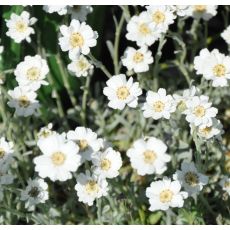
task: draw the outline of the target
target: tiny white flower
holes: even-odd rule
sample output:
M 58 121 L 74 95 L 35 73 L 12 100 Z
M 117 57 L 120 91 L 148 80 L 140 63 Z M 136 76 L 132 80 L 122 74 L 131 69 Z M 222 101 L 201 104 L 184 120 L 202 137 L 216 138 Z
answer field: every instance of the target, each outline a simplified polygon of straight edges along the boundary
M 230 26 L 228 26 L 221 34 L 221 36 L 229 46 L 230 44 Z
M 146 46 L 137 49 L 130 47 L 128 47 L 125 51 L 124 55 L 121 60 L 123 65 L 126 66 L 129 71 L 132 70 L 137 73 L 145 72 L 149 70 L 149 65 L 153 63 L 153 59 L 151 51 L 150 52 Z
M 162 88 L 161 88 L 156 92 L 148 91 L 147 93 L 146 102 L 145 102 L 143 107 L 142 110 L 144 110 L 143 114 L 145 118 L 147 118 L 152 117 L 152 118 L 157 120 L 161 118 L 170 119 L 170 117 L 171 113 L 175 112 L 176 108 L 176 105 L 171 95 L 166 95 L 166 90 Z
M 181 185 L 188 194 L 190 196 L 197 195 L 203 188 L 208 182 L 208 177 L 198 172 L 198 171 L 193 162 L 189 163 L 188 163 L 184 161 L 181 165 L 181 170 L 177 170 L 175 174 L 173 175 L 173 179 L 176 180 L 180 181 Z
M 39 176 L 43 178 L 47 177 L 54 181 L 58 180 L 61 181 L 65 181 L 72 178 L 71 172 L 76 172 L 80 164 L 80 157 L 78 153 L 79 148 L 74 142 L 65 140 L 65 135 L 53 134 L 44 139 L 40 139 L 37 144 L 43 154 L 39 156 L 34 158 L 35 167 L 35 171 L 38 172 Z
M 75 142 L 79 147 L 79 153 L 81 157 L 81 163 L 83 163 L 86 161 L 91 161 L 92 159 L 92 154 L 99 151 L 101 144 L 101 143 L 97 137 L 97 134 L 90 129 L 89 128 L 81 127 L 77 127 L 74 131 L 72 130 L 68 131 L 67 135 L 67 139 Z
M 77 77 L 88 77 L 86 76 L 91 75 L 94 67 L 93 66 L 88 60 L 87 58 L 82 55 L 80 55 L 80 56 L 71 62 L 67 67 L 70 72 Z
M 73 19 L 71 22 L 69 27 L 65 25 L 60 26 L 60 31 L 62 35 L 63 36 L 59 38 L 59 44 L 61 47 L 62 51 L 69 51 L 69 55 L 70 59 L 76 59 L 80 54 L 81 53 L 85 55 L 89 54 L 90 50 L 90 48 L 96 46 L 98 35 L 96 31 L 93 31 L 91 27 L 84 22 L 81 23 L 80 21 Z
M 177 5 L 173 6 L 170 6 L 171 8 L 178 16 L 183 17 L 187 16 L 188 15 L 188 11 L 190 6 L 188 5 Z
M 126 77 L 124 74 L 120 74 L 112 77 L 106 82 L 107 88 L 106 86 L 103 90 L 103 94 L 107 96 L 110 101 L 108 105 L 110 107 L 114 109 L 116 109 L 123 110 L 126 105 L 127 105 L 132 108 L 136 108 L 138 104 L 138 98 L 142 93 L 142 91 L 140 87 L 138 82 L 133 82 L 133 78 L 131 77 L 130 77 L 127 82 Z
M 71 18 L 74 19 L 76 19 L 80 21 L 86 21 L 87 17 L 87 15 L 93 11 L 93 10 L 92 6 L 88 5 L 76 5 L 68 7 L 68 13 L 71 14 Z
M 108 192 L 108 184 L 106 180 L 106 179 L 99 177 L 96 175 L 95 174 L 91 175 L 89 171 L 86 171 L 86 174 L 80 173 L 77 177 L 77 184 L 75 185 L 75 189 L 77 192 L 77 194 L 79 201 L 87 204 L 90 206 L 92 206 L 95 199 L 97 199 L 103 196 L 106 196 Z
M 92 161 L 94 166 L 94 172 L 95 174 L 101 176 L 99 177 L 112 178 L 117 177 L 119 174 L 119 169 L 120 169 L 122 165 L 122 161 L 120 153 L 114 150 L 110 147 L 111 148 L 107 148 L 104 152 L 99 152 L 93 155 Z
M 9 165 L 7 164 L 2 164 L 1 162 L 0 167 L 0 188 L 3 185 L 8 185 L 13 183 L 14 177 L 11 173 L 10 175 L 9 169 Z
M 151 16 L 146 12 L 142 12 L 140 15 L 136 16 L 136 15 L 131 18 L 127 25 L 127 32 L 126 37 L 128 40 L 135 41 L 139 47 L 145 45 L 150 46 L 161 37 L 161 31 L 158 29 L 153 25 Z
M 37 204 L 41 203 L 45 203 L 46 200 L 48 200 L 48 185 L 43 179 L 37 178 L 33 180 L 31 178 L 28 180 L 28 184 L 26 188 L 21 192 L 21 196 L 20 200 L 25 201 L 25 206 L 27 209 L 32 211 Z
M 16 68 L 14 72 L 17 81 L 20 86 L 26 86 L 30 87 L 34 91 L 38 89 L 43 85 L 48 85 L 48 83 L 45 79 L 47 74 L 48 74 L 49 70 L 47 63 L 45 59 L 42 59 L 40 55 L 35 55 L 37 56 L 25 56 L 24 61 L 19 63 Z
M 8 32 L 7 30 L 6 35 L 10 37 L 17 43 L 19 43 L 26 39 L 27 42 L 31 42 L 31 40 L 30 36 L 35 33 L 34 29 L 30 26 L 33 25 L 37 20 L 37 19 L 33 17 L 31 19 L 29 13 L 25 11 L 23 11 L 20 16 L 14 13 L 12 13 L 9 20 L 6 20 L 6 25 L 8 28 Z
M 166 177 L 165 177 L 160 181 L 152 182 L 148 188 L 146 190 L 146 195 L 149 199 L 150 206 L 149 210 L 152 211 L 161 210 L 165 211 L 172 207 L 172 208 L 177 207 L 181 208 L 184 204 L 184 199 L 188 198 L 188 193 L 186 192 L 181 191 L 181 186 L 179 181 L 170 181 L 172 180 Z
M 150 15 L 151 16 L 153 25 L 158 29 L 156 30 L 162 31 L 160 32 L 164 33 L 167 31 L 170 24 L 174 23 L 174 21 L 176 17 L 173 13 L 172 9 L 168 6 L 164 5 L 159 6 L 155 6 L 151 5 L 153 6 L 148 6 L 146 7 L 147 11 Z
M 152 137 L 151 136 L 148 140 L 140 139 L 136 140 L 134 143 L 132 148 L 131 148 L 127 151 L 127 155 L 130 159 L 132 167 L 137 170 L 137 173 L 142 176 L 155 173 L 158 174 L 162 174 L 167 168 L 166 163 L 170 161 L 171 157 L 167 154 L 166 155 L 167 146 L 159 139 Z
M 223 178 L 219 183 L 223 190 L 227 192 L 229 195 L 230 197 L 230 178 L 226 176 L 223 177 Z
M 9 94 L 11 98 L 9 102 L 7 103 L 9 107 L 17 109 L 15 111 L 15 112 L 18 116 L 22 116 L 26 117 L 31 115 L 35 113 L 40 106 L 39 105 L 38 101 L 36 100 L 37 94 L 29 88 L 27 87 L 21 87 L 17 86 L 19 87 L 14 88 L 14 90 L 9 90 L 8 93 Z
M 39 140 L 49 137 L 50 135 L 57 134 L 56 132 L 52 130 L 53 126 L 53 125 L 54 124 L 50 123 L 46 126 L 41 128 L 38 133 L 37 135 L 39 139 Z
M 212 103 L 209 102 L 209 97 L 207 96 L 202 95 L 200 96 L 195 96 L 190 100 L 186 102 L 186 106 L 187 108 L 184 112 L 185 115 L 186 113 L 186 120 L 190 123 L 194 124 L 196 126 L 206 125 L 209 126 L 212 124 L 212 118 L 213 118 L 217 115 L 218 111 L 216 108 L 212 107 Z
M 215 87 L 221 87 L 228 86 L 228 81 L 230 78 L 230 56 L 226 56 L 222 54 L 216 49 L 210 52 L 205 48 L 200 51 L 199 56 L 196 56 L 194 60 L 194 67 L 197 72 L 197 74 L 201 74 L 204 78 L 208 80 L 212 80 L 212 86 Z
M 7 164 L 11 161 L 14 150 L 13 147 L 13 142 L 7 142 L 5 138 L 6 137 L 1 137 L 0 140 L 0 165 L 3 164 Z
M 43 8 L 43 10 L 49 13 L 53 13 L 56 12 L 60 15 L 64 15 L 67 14 L 67 7 L 69 6 L 65 5 L 44 5 Z

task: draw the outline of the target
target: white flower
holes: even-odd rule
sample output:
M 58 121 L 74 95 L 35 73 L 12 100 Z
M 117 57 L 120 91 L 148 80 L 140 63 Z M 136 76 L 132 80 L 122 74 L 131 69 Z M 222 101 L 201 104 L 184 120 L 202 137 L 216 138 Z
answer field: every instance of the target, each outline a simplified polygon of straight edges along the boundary
M 230 197 L 230 178 L 226 176 L 224 176 L 222 180 L 219 182 L 221 183 L 219 183 L 223 190 L 227 192 L 229 195 Z
M 21 196 L 20 200 L 24 201 L 26 202 L 25 207 L 31 210 L 35 207 L 34 206 L 40 203 L 45 203 L 46 200 L 48 200 L 48 193 L 47 188 L 48 190 L 48 185 L 43 179 L 37 178 L 33 180 L 31 178 L 28 180 L 28 184 L 26 188 L 21 192 Z
M 7 103 L 9 107 L 17 109 L 15 111 L 15 112 L 18 116 L 22 116 L 26 117 L 31 115 L 34 114 L 39 107 L 39 104 L 37 100 L 36 101 L 37 94 L 29 88 L 27 87 L 21 87 L 17 86 L 19 87 L 14 88 L 14 90 L 9 90 L 8 93 L 9 94 L 11 98 L 9 102 Z
M 58 134 L 56 132 L 52 130 L 53 126 L 53 125 L 54 124 L 50 123 L 46 126 L 41 128 L 38 133 L 37 135 L 39 139 L 40 140 L 41 140 L 50 136 L 54 134 Z
M 144 139 L 139 139 L 135 141 L 132 148 L 131 148 L 127 151 L 127 155 L 130 159 L 132 167 L 137 170 L 137 173 L 142 176 L 147 174 L 151 174 L 155 173 L 158 174 L 162 174 L 167 168 L 166 163 L 170 161 L 171 157 L 167 154 L 166 155 L 167 146 L 159 139 L 152 137 L 149 138 L 149 139 L 145 141 Z
M 176 105 L 171 95 L 166 95 L 166 90 L 162 88 L 160 88 L 156 94 L 156 92 L 148 91 L 147 93 L 146 102 L 145 102 L 143 107 L 142 110 L 144 110 L 143 114 L 145 118 L 147 118 L 151 117 L 156 120 L 161 118 L 170 119 L 170 114 L 176 111 Z
M 7 30 L 6 35 L 12 38 L 16 43 L 20 43 L 22 40 L 26 40 L 27 42 L 31 42 L 31 40 L 30 35 L 35 33 L 34 29 L 30 26 L 33 25 L 37 20 L 37 19 L 33 17 L 31 19 L 29 13 L 25 11 L 23 11 L 20 16 L 14 13 L 12 13 L 9 20 L 6 20 L 6 25 L 8 28 L 8 32 Z
M 226 56 L 222 54 L 216 49 L 210 52 L 206 48 L 201 50 L 199 56 L 196 56 L 194 60 L 194 67 L 197 72 L 197 74 L 202 74 L 205 79 L 214 81 L 212 83 L 213 88 L 214 87 L 221 87 L 228 86 L 228 79 L 230 79 L 230 56 Z
M 68 13 L 71 14 L 71 18 L 74 19 L 76 19 L 80 21 L 86 21 L 87 17 L 87 15 L 93 11 L 93 10 L 92 6 L 88 5 L 73 5 L 75 6 L 70 6 L 68 9 Z
M 38 146 L 43 154 L 39 156 L 34 158 L 35 167 L 35 171 L 38 172 L 39 176 L 43 178 L 48 177 L 53 181 L 59 180 L 60 181 L 65 181 L 72 178 L 71 172 L 75 172 L 80 165 L 80 157 L 78 153 L 79 148 L 74 142 L 66 140 L 64 135 L 54 134 L 43 139 L 38 142 Z
M 171 181 L 171 179 L 165 177 L 160 181 L 152 182 L 148 188 L 146 190 L 146 195 L 149 199 L 150 206 L 149 210 L 152 211 L 161 210 L 165 211 L 169 209 L 171 207 L 179 207 L 179 208 L 183 207 L 184 203 L 184 199 L 188 198 L 188 194 L 189 193 L 180 191 L 181 190 L 181 186 L 179 181 Z
M 108 191 L 108 185 L 107 181 L 103 178 L 99 177 L 96 175 L 91 175 L 89 171 L 86 171 L 86 174 L 80 173 L 77 178 L 77 183 L 75 186 L 75 190 L 77 191 L 77 195 L 79 199 L 79 201 L 87 204 L 90 206 L 92 206 L 95 199 L 99 198 L 103 196 L 106 196 Z
M 130 47 L 128 47 L 125 51 L 124 55 L 121 60 L 123 65 L 126 66 L 129 71 L 132 70 L 137 73 L 145 72 L 149 70 L 149 64 L 153 63 L 153 59 L 151 51 L 150 52 L 146 46 L 137 49 Z
M 210 19 L 217 14 L 217 6 L 215 5 L 191 5 L 187 11 L 187 15 L 197 19 L 201 19 L 201 18 L 207 21 L 208 20 Z
M 56 12 L 60 15 L 64 15 L 67 14 L 67 7 L 69 6 L 65 5 L 44 5 L 43 8 L 43 10 L 49 13 L 53 13 Z
M 211 124 L 206 125 L 202 125 L 198 127 L 194 127 L 193 125 L 190 125 L 191 131 L 191 135 L 193 132 L 195 128 L 197 132 L 197 135 L 201 138 L 208 140 L 211 138 L 215 137 L 216 139 L 220 139 L 224 131 L 223 130 L 223 126 L 220 121 L 215 118 L 212 118 L 212 120 Z
M 213 104 L 209 102 L 209 97 L 207 96 L 202 95 L 200 96 L 195 96 L 190 100 L 186 102 L 187 109 L 184 112 L 185 115 L 186 113 L 186 120 L 190 123 L 194 124 L 196 126 L 205 125 L 210 126 L 212 123 L 212 118 L 213 118 L 217 115 L 218 111 L 216 108 L 210 106 Z
M 74 130 L 70 130 L 67 134 L 67 139 L 75 142 L 79 147 L 79 153 L 81 157 L 81 163 L 92 160 L 92 154 L 99 151 L 101 144 L 101 143 L 97 137 L 97 134 L 90 129 L 88 128 L 82 127 L 78 127 L 73 131 Z
M 106 82 L 107 86 L 103 90 L 103 94 L 107 96 L 110 101 L 108 105 L 110 107 L 114 109 L 116 109 L 123 110 L 126 105 L 127 105 L 132 108 L 136 108 L 138 103 L 138 98 L 142 93 L 142 91 L 140 87 L 138 82 L 133 82 L 133 78 L 131 77 L 130 77 L 127 82 L 126 77 L 124 74 L 120 74 L 112 77 Z
M 94 172 L 95 174 L 101 176 L 99 177 L 113 178 L 118 176 L 119 174 L 119 172 L 118 172 L 122 165 L 122 161 L 120 153 L 114 150 L 110 147 L 111 148 L 107 148 L 104 152 L 99 152 L 93 155 L 92 161 L 94 165 Z
M 171 8 L 178 16 L 183 17 L 188 15 L 188 11 L 190 7 L 189 5 L 176 5 L 174 6 L 170 6 Z
M 86 76 L 91 75 L 94 67 L 93 66 L 88 60 L 87 58 L 82 55 L 80 55 L 80 56 L 71 62 L 67 67 L 70 72 L 77 77 L 88 77 Z
M 155 27 L 158 30 L 163 33 L 164 33 L 167 31 L 170 24 L 174 23 L 174 20 L 176 17 L 173 13 L 172 9 L 169 6 L 163 5 L 159 6 L 147 6 L 147 11 L 151 18 L 152 18 L 152 22 Z
M 69 27 L 65 26 L 67 25 L 61 25 L 60 30 L 62 35 L 63 36 L 59 38 L 59 44 L 61 47 L 62 51 L 69 51 L 69 55 L 70 59 L 76 59 L 80 54 L 81 53 L 85 55 L 89 54 L 90 50 L 90 48 L 96 46 L 98 36 L 97 32 L 93 31 L 91 27 L 84 22 L 80 23 L 80 21 L 73 19 L 71 22 Z
M 173 94 L 173 98 L 174 98 L 177 105 L 177 108 L 181 111 L 183 112 L 186 108 L 186 102 L 192 99 L 199 90 L 194 86 L 190 86 L 192 87 L 183 91 L 183 95 L 181 96 L 177 94 Z
M 230 44 L 230 26 L 228 26 L 221 34 L 221 36 L 229 46 Z
M 24 61 L 19 63 L 16 68 L 14 72 L 17 81 L 20 86 L 26 86 L 30 87 L 34 91 L 38 89 L 43 85 L 48 85 L 48 83 L 45 79 L 47 74 L 48 74 L 49 70 L 47 63 L 45 59 L 42 59 L 40 55 L 35 55 L 37 56 L 25 56 Z
M 3 185 L 8 185 L 13 183 L 14 177 L 14 176 L 9 173 L 9 165 L 7 164 L 0 164 L 0 188 Z
M 176 180 L 180 181 L 181 185 L 188 194 L 190 196 L 196 195 L 204 188 L 202 187 L 208 183 L 208 177 L 198 172 L 198 171 L 193 162 L 189 163 L 185 162 L 182 162 L 181 166 L 181 170 L 177 170 L 175 174 L 173 175 L 173 179 Z
M 5 138 L 6 137 L 1 137 L 0 140 L 0 165 L 3 164 L 7 163 L 8 164 L 12 158 L 13 152 L 14 152 L 13 147 L 13 142 L 7 142 Z
M 126 37 L 128 40 L 135 41 L 139 47 L 145 45 L 150 46 L 157 40 L 161 37 L 161 31 L 159 30 L 153 25 L 151 16 L 146 12 L 142 12 L 140 15 L 136 16 L 136 15 L 131 18 L 127 25 L 127 29 L 128 33 L 127 32 Z

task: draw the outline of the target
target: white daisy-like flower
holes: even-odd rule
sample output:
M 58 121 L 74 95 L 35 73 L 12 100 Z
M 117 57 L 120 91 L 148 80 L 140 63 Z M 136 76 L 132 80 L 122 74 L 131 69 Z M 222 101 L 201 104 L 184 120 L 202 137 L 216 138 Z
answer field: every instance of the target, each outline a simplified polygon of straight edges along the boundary
M 132 70 L 137 73 L 145 72 L 149 70 L 149 65 L 153 63 L 153 61 L 152 52 L 148 50 L 149 49 L 145 46 L 138 49 L 137 49 L 130 47 L 127 48 L 124 53 L 124 56 L 121 58 L 123 66 L 126 66 L 129 71 Z
M 187 108 L 186 106 L 186 102 L 192 99 L 196 94 L 199 90 L 199 89 L 194 86 L 190 86 L 192 87 L 183 91 L 183 95 L 182 96 L 177 94 L 173 94 L 173 97 L 177 105 L 177 109 L 179 109 L 183 114 L 183 111 Z
M 80 164 L 80 157 L 78 153 L 79 147 L 72 141 L 68 141 L 65 139 L 65 135 L 53 134 L 44 139 L 40 140 L 37 144 L 43 154 L 39 156 L 34 158 L 35 167 L 35 171 L 38 172 L 39 176 L 43 178 L 47 177 L 54 181 L 58 180 L 61 181 L 65 181 L 72 178 L 71 172 L 76 172 Z
M 28 181 L 28 184 L 26 188 L 21 192 L 21 196 L 20 200 L 27 202 L 25 204 L 25 206 L 26 208 L 32 211 L 35 206 L 36 205 L 40 203 L 45 203 L 46 199 L 47 201 L 49 196 L 48 193 L 48 185 L 43 179 L 37 178 L 32 180 L 31 177 Z
M 158 29 L 153 25 L 151 15 L 146 12 L 142 12 L 140 15 L 136 16 L 136 15 L 131 18 L 127 25 L 127 32 L 126 37 L 128 40 L 135 41 L 139 47 L 145 45 L 150 46 L 157 40 L 161 37 L 161 31 Z
M 15 111 L 15 112 L 18 116 L 22 116 L 26 117 L 31 115 L 35 113 L 40 106 L 38 101 L 36 99 L 37 95 L 38 94 L 30 89 L 31 88 L 25 87 L 21 87 L 19 86 L 10 91 L 9 89 L 8 94 L 9 94 L 11 98 L 9 102 L 7 103 L 9 107 L 17 109 Z
M 127 82 L 126 77 L 124 74 L 120 74 L 112 77 L 106 82 L 107 88 L 106 86 L 103 90 L 103 94 L 107 96 L 109 100 L 108 106 L 114 109 L 116 109 L 123 110 L 126 105 L 127 105 L 132 108 L 136 108 L 138 104 L 138 96 L 142 95 L 142 90 L 139 86 L 139 82 L 133 82 L 133 78 L 131 77 L 130 77 Z
M 188 192 L 181 191 L 181 185 L 179 181 L 170 181 L 172 180 L 166 177 L 165 177 L 160 181 L 152 182 L 148 188 L 146 190 L 146 195 L 149 199 L 150 206 L 149 210 L 152 211 L 161 210 L 165 211 L 172 207 L 172 208 L 177 207 L 181 208 L 184 204 L 184 198 L 185 200 L 188 196 Z
M 188 15 L 188 11 L 190 6 L 188 5 L 176 5 L 174 6 L 169 6 L 178 16 L 183 17 L 187 16 Z
M 195 128 L 198 136 L 203 139 L 208 140 L 211 138 L 215 137 L 217 139 L 221 139 L 221 135 L 225 132 L 223 130 L 223 126 L 220 121 L 220 120 L 215 119 L 217 118 L 212 118 L 212 120 L 211 124 L 206 125 L 202 125 L 198 127 L 193 126 L 195 125 L 190 125 L 191 130 L 191 134 L 193 134 Z
M 5 137 L 1 137 L 0 140 L 0 165 L 3 164 L 7 163 L 7 164 L 11 161 L 14 150 L 13 147 L 14 146 L 13 142 L 10 142 L 6 141 Z
M 199 56 L 196 56 L 194 60 L 194 67 L 197 72 L 197 74 L 201 74 L 204 78 L 208 80 L 212 80 L 212 86 L 215 87 L 221 87 L 228 86 L 228 81 L 230 78 L 230 56 L 224 56 L 226 55 L 220 53 L 217 49 L 215 49 L 210 52 L 205 48 L 200 51 Z
M 94 172 L 95 174 L 101 176 L 99 177 L 112 178 L 117 177 L 119 174 L 119 169 L 120 169 L 122 165 L 122 161 L 121 156 L 119 152 L 114 150 L 110 147 L 111 148 L 107 148 L 104 152 L 99 152 L 93 155 L 92 161 L 94 166 Z
M 166 154 L 167 148 L 167 147 L 161 140 L 154 137 L 151 137 L 146 140 L 142 139 L 139 139 L 135 141 L 132 148 L 131 148 L 127 151 L 127 155 L 130 159 L 132 168 L 136 169 L 138 174 L 142 176 L 155 173 L 158 174 L 162 174 L 167 168 L 166 163 L 170 161 L 171 159 L 170 155 Z
M 30 36 L 35 33 L 34 29 L 30 26 L 33 25 L 37 20 L 37 19 L 33 17 L 31 19 L 29 13 L 25 11 L 23 11 L 20 16 L 14 13 L 12 13 L 9 20 L 6 20 L 6 25 L 8 28 L 8 32 L 7 30 L 6 35 L 13 39 L 16 43 L 19 43 L 26 39 L 27 42 L 31 42 L 31 40 Z
M 228 26 L 221 34 L 221 36 L 229 46 L 230 44 L 230 26 Z
M 92 206 L 95 199 L 97 199 L 103 196 L 106 196 L 108 192 L 108 184 L 105 178 L 100 177 L 94 174 L 92 176 L 89 171 L 86 171 L 86 174 L 80 173 L 77 177 L 77 184 L 75 185 L 75 189 L 77 192 L 77 194 L 79 201 L 87 204 L 90 206 Z
M 92 74 L 94 66 L 89 62 L 87 58 L 82 55 L 80 55 L 80 56 L 71 62 L 67 67 L 71 74 L 75 75 L 77 77 L 86 77 Z
M 190 196 L 197 195 L 203 188 L 208 182 L 208 177 L 203 174 L 199 173 L 193 162 L 189 163 L 188 163 L 184 161 L 181 165 L 181 170 L 177 170 L 175 174 L 173 175 L 173 179 L 176 180 L 180 181 L 181 185 L 188 194 Z
M 176 17 L 173 12 L 173 11 L 170 7 L 165 5 L 157 6 L 151 5 L 153 6 L 147 6 L 146 8 L 148 13 L 152 19 L 152 22 L 156 29 L 164 33 L 167 31 L 170 24 L 174 23 L 174 21 Z
M 68 6 L 66 5 L 44 5 L 43 8 L 43 10 L 49 13 L 53 13 L 55 12 L 59 14 L 59 15 L 63 15 L 67 14 L 67 10 Z
M 218 113 L 218 109 L 211 107 L 212 105 L 213 104 L 209 102 L 209 97 L 204 95 L 200 95 L 202 96 L 195 96 L 190 100 L 186 102 L 186 106 L 187 108 L 184 112 L 184 113 L 186 116 L 186 120 L 190 123 L 194 124 L 196 126 L 206 125 L 209 126 L 212 124 L 212 118 L 216 117 L 217 113 Z
M 89 54 L 91 48 L 95 46 L 96 46 L 98 35 L 96 31 L 93 31 L 91 27 L 84 22 L 81 23 L 80 21 L 73 19 L 71 22 L 69 27 L 65 25 L 60 26 L 60 31 L 62 35 L 63 36 L 59 38 L 59 44 L 61 47 L 62 51 L 69 51 L 69 55 L 70 59 L 76 59 L 80 54 L 81 53 L 85 55 Z
M 175 112 L 176 108 L 176 104 L 171 95 L 166 95 L 166 90 L 162 88 L 161 88 L 156 92 L 149 91 L 147 92 L 146 103 L 145 101 L 143 108 L 142 106 L 142 110 L 144 110 L 143 114 L 145 118 L 147 118 L 152 117 L 152 118 L 157 120 L 161 118 L 170 119 L 170 117 L 171 113 Z
M 77 127 L 74 131 L 72 130 L 68 131 L 67 135 L 67 139 L 75 142 L 79 147 L 79 153 L 81 157 L 81 163 L 83 163 L 86 161 L 91 161 L 92 159 L 92 154 L 99 151 L 101 144 L 101 143 L 97 137 L 97 134 L 90 129 L 89 128 L 81 127 Z
M 48 83 L 45 79 L 47 74 L 48 74 L 49 70 L 47 63 L 45 59 L 42 59 L 40 55 L 35 55 L 37 56 L 25 56 L 24 61 L 19 63 L 16 68 L 14 72 L 17 81 L 20 86 L 27 86 L 31 88 L 31 89 L 35 91 L 41 87 L 41 85 L 48 85 Z
M 187 11 L 187 15 L 192 17 L 196 19 L 203 19 L 207 21 L 208 20 L 215 16 L 217 13 L 217 6 L 215 5 L 191 5 Z
M 87 15 L 93 11 L 93 7 L 89 5 L 76 5 L 68 7 L 68 13 L 71 14 L 71 18 L 74 19 L 81 21 L 86 21 L 87 17 Z
M 7 164 L 0 164 L 0 188 L 3 185 L 8 185 L 13 183 L 14 177 L 11 173 L 10 175 L 9 169 L 9 165 Z
M 230 197 L 230 178 L 226 176 L 225 175 L 219 183 L 223 190 L 227 192 L 229 195 Z
M 52 130 L 53 126 L 53 125 L 54 124 L 50 123 L 46 126 L 41 128 L 38 133 L 37 135 L 39 139 L 40 140 L 41 140 L 50 136 L 54 134 L 57 134 L 57 132 Z

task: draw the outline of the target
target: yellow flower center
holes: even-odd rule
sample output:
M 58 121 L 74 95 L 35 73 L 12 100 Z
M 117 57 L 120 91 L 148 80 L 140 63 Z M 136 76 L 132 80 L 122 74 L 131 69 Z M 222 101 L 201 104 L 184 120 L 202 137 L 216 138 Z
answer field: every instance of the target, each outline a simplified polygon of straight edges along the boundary
M 184 177 L 186 183 L 193 187 L 194 187 L 199 183 L 199 179 L 197 174 L 193 172 L 187 172 Z
M 157 112 L 162 112 L 164 110 L 165 106 L 165 104 L 161 101 L 156 101 L 153 105 L 154 111 Z
M 78 143 L 80 150 L 83 151 L 87 149 L 89 145 L 88 144 L 87 140 L 83 139 L 81 140 L 79 140 Z
M 51 159 L 53 163 L 55 166 L 59 166 L 63 165 L 66 159 L 65 153 L 64 155 L 62 152 L 56 152 L 52 154 Z
M 143 61 L 144 59 L 144 55 L 142 53 L 138 52 L 136 52 L 133 57 L 133 61 L 136 63 L 139 63 Z
M 23 95 L 25 96 L 20 96 L 18 100 L 19 106 L 22 107 L 26 108 L 27 107 L 30 105 L 30 101 L 27 96 Z
M 187 107 L 185 102 L 186 101 L 182 100 L 177 104 L 177 108 L 181 111 L 184 111 Z
M 211 132 L 212 128 L 213 127 L 208 127 L 207 125 L 207 127 L 200 129 L 199 130 L 200 133 L 206 136 Z
M 173 197 L 173 192 L 171 190 L 167 189 L 165 190 L 163 190 L 160 194 L 160 200 L 162 203 L 166 203 L 171 201 Z
M 118 98 L 118 99 L 123 100 L 125 100 L 130 94 L 130 93 L 127 87 L 125 86 L 120 87 L 118 88 L 116 93 Z
M 160 11 L 156 11 L 153 15 L 152 17 L 154 22 L 157 24 L 163 23 L 165 20 L 165 14 Z
M 102 170 L 107 171 L 111 168 L 111 161 L 107 159 L 102 159 L 100 166 Z
M 86 69 L 88 67 L 88 63 L 83 60 L 79 60 L 77 63 L 77 67 L 82 71 Z
M 0 159 L 2 159 L 5 155 L 5 150 L 2 148 L 0 148 Z
M 72 33 L 72 35 L 70 37 L 70 43 L 73 48 L 80 47 L 84 44 L 84 39 L 82 35 L 80 33 L 76 32 L 77 33 Z
M 203 117 L 205 114 L 205 108 L 202 106 L 197 106 L 196 108 L 195 106 L 194 112 L 192 113 L 194 113 L 196 117 Z
M 225 66 L 221 64 L 216 64 L 218 65 L 214 66 L 213 71 L 214 75 L 218 77 L 221 77 L 225 75 L 226 73 L 226 67 Z
M 99 191 L 99 187 L 96 181 L 90 180 L 89 180 L 85 186 L 85 189 L 88 194 L 95 193 L 97 193 Z
M 28 27 L 26 23 L 22 21 L 18 21 L 17 23 L 16 21 L 15 27 L 16 31 L 22 33 L 26 31 L 27 27 Z
M 156 159 L 157 157 L 155 152 L 150 150 L 147 150 L 143 153 L 144 157 L 144 162 L 148 164 L 152 164 Z
M 40 72 L 39 68 L 35 67 L 30 67 L 32 68 L 28 69 L 26 75 L 27 75 L 27 79 L 33 81 L 34 81 L 38 80 L 40 76 Z
M 226 181 L 224 184 L 224 188 L 230 188 L 230 181 Z
M 142 23 L 139 27 L 139 31 L 141 34 L 146 35 L 150 34 L 151 31 L 150 30 L 147 24 L 146 23 Z
M 204 5 L 195 5 L 194 7 L 195 11 L 202 13 L 205 11 L 206 11 L 206 6 Z
M 40 193 L 38 188 L 36 187 L 32 187 L 30 191 L 29 190 L 28 195 L 30 195 L 30 197 L 34 198 L 38 197 L 39 193 Z

